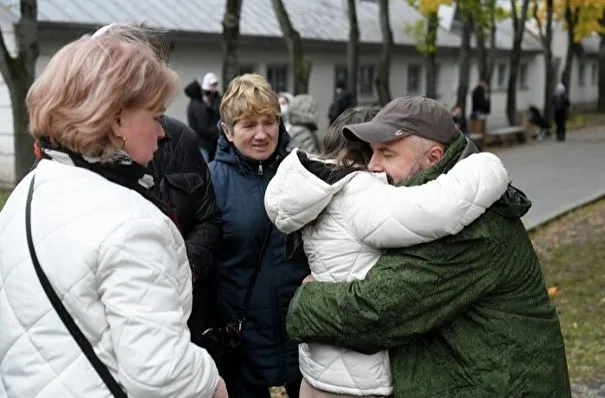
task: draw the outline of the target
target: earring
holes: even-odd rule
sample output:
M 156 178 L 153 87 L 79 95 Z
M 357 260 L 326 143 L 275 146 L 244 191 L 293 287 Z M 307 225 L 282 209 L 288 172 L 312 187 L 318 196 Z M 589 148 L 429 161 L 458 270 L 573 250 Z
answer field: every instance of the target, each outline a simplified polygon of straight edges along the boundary
M 122 140 L 122 145 L 120 149 L 123 150 L 124 150 L 127 142 L 127 139 L 125 137 L 121 136 L 117 136 L 115 137 Z

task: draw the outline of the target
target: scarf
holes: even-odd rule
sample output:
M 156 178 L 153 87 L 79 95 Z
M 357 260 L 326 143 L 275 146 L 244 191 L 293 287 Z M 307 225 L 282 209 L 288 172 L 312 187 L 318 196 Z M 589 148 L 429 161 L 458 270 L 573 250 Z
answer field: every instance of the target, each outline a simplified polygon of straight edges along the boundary
M 148 168 L 137 163 L 124 151 L 118 150 L 108 158 L 101 160 L 100 158 L 85 156 L 53 144 L 47 139 L 38 139 L 34 144 L 34 152 L 38 160 L 45 159 L 54 161 L 68 165 L 86 169 L 100 175 L 110 181 L 114 183 L 135 191 L 155 205 L 178 226 L 176 217 L 176 213 L 172 207 L 159 199 L 152 190 L 154 183 L 154 179 Z

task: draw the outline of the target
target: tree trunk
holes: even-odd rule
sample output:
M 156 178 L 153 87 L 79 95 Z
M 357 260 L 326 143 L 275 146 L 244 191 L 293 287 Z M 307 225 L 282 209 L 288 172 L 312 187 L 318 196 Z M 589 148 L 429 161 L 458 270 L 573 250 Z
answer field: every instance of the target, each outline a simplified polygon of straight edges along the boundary
M 544 116 L 547 121 L 551 121 L 553 117 L 553 104 L 552 99 L 554 92 L 555 85 L 554 76 L 554 70 L 552 48 L 552 34 L 553 8 L 553 0 L 546 0 L 546 28 L 543 45 L 544 49 L 545 75 L 544 107 Z
M 390 69 L 391 55 L 393 43 L 393 37 L 390 24 L 389 7 L 389 0 L 380 0 L 379 4 L 380 20 L 383 42 L 379 62 L 377 67 L 378 71 L 375 83 L 377 91 L 379 104 L 383 106 L 391 101 L 390 82 Z
M 2 35 L 0 33 L 0 70 L 9 90 L 12 105 L 15 165 L 15 181 L 18 181 L 30 171 L 34 161 L 33 140 L 28 130 L 29 118 L 25 103 L 27 93 L 35 78 L 35 66 L 39 54 L 38 37 L 37 0 L 20 0 L 20 20 L 15 26 L 15 35 L 17 47 L 17 57 L 13 58 L 8 51 Z
M 283 35 L 287 45 L 290 58 L 290 62 L 293 70 L 293 81 L 294 85 L 293 94 L 295 95 L 308 93 L 309 80 L 311 69 L 311 62 L 305 58 L 300 34 L 294 27 L 291 22 L 284 6 L 282 0 L 272 0 L 273 6 Z
M 570 92 L 570 87 L 571 75 L 573 64 L 573 56 L 576 51 L 576 43 L 574 42 L 574 38 L 575 18 L 573 14 L 569 4 L 569 0 L 566 0 L 565 20 L 567 27 L 567 37 L 568 41 L 564 67 L 561 78 L 561 82 L 563 83 L 567 90 L 567 94 L 569 98 Z
M 239 74 L 239 68 L 237 50 L 239 38 L 240 16 L 241 14 L 242 0 L 227 0 L 225 12 L 222 24 L 223 28 L 222 39 L 222 76 L 223 92 L 225 92 L 230 81 Z
M 476 44 L 477 64 L 479 75 L 479 80 L 483 80 L 489 83 L 488 76 L 488 56 L 486 47 L 485 42 L 485 32 L 483 27 L 476 21 L 473 25 L 476 40 Z
M 521 48 L 525 27 L 526 18 L 529 4 L 529 0 L 523 0 L 520 15 L 517 16 L 515 0 L 511 0 L 511 17 L 513 25 L 513 46 L 511 50 L 509 65 L 509 75 L 507 91 L 506 113 L 508 122 L 511 126 L 516 124 L 516 114 L 517 74 L 520 63 Z
M 349 39 L 347 51 L 348 88 L 352 95 L 353 105 L 354 107 L 357 103 L 358 83 L 359 56 L 360 48 L 359 38 L 360 34 L 358 24 L 356 9 L 356 4 L 355 0 L 348 0 L 349 35 Z
M 16 182 L 23 178 L 31 169 L 35 160 L 33 149 L 33 145 L 34 141 L 32 136 L 29 132 L 29 116 L 25 104 L 25 100 L 28 90 L 34 79 L 30 79 L 24 75 L 23 78 L 13 81 L 10 86 L 10 95 L 12 106 L 12 110 L 15 154 L 15 180 Z
M 598 93 L 598 109 L 597 109 L 599 113 L 605 113 L 605 34 L 600 34 L 600 43 L 598 57 L 599 72 Z
M 427 25 L 426 46 L 427 52 L 425 62 L 426 60 L 426 97 L 430 98 L 437 99 L 437 64 L 436 60 L 437 52 L 436 42 L 438 33 L 439 21 L 437 13 L 433 13 L 427 17 Z
M 457 93 L 456 104 L 461 106 L 466 113 L 467 107 L 467 100 L 470 77 L 470 45 L 472 30 L 471 23 L 472 25 L 472 16 L 470 11 L 464 10 L 463 15 L 463 25 L 461 34 L 462 36 L 461 49 L 460 49 L 458 65 L 459 65 L 458 71 L 459 73 Z
M 495 61 L 497 58 L 496 28 L 496 4 L 495 0 L 491 0 L 489 4 L 490 10 L 490 23 L 489 27 L 490 33 L 490 46 L 488 59 L 486 64 L 487 68 L 486 70 L 485 81 L 490 84 L 490 91 L 491 89 L 491 82 L 495 65 Z

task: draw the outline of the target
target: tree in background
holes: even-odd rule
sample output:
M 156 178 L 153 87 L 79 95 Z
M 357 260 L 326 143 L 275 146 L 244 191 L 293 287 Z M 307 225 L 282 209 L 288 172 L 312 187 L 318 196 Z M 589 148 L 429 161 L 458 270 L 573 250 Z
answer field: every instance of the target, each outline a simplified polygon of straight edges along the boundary
M 476 40 L 477 64 L 479 72 L 479 79 L 487 82 L 491 82 L 497 50 L 496 39 L 496 34 L 497 22 L 509 17 L 508 12 L 498 5 L 496 0 L 486 0 L 478 1 L 468 0 L 466 2 L 473 15 L 473 28 Z M 487 43 L 489 40 L 489 47 Z
M 529 6 L 529 0 L 522 0 L 520 10 L 516 0 L 511 0 L 511 9 L 510 14 L 513 27 L 513 43 L 510 54 L 509 63 L 509 74 L 507 90 L 506 110 L 507 118 L 509 125 L 514 125 L 517 123 L 516 119 L 517 105 L 516 107 L 517 84 L 517 75 L 520 63 L 521 52 Z
M 390 23 L 389 0 L 379 0 L 379 17 L 383 41 L 382 44 L 382 48 L 377 68 L 378 71 L 375 80 L 375 84 L 377 91 L 379 104 L 383 106 L 391 101 L 390 82 L 390 74 L 391 54 L 393 46 L 393 36 Z
M 552 99 L 556 82 L 555 79 L 555 72 L 553 63 L 552 44 L 552 28 L 554 8 L 554 0 L 533 0 L 533 16 L 536 21 L 544 55 L 545 75 L 544 107 L 543 111 L 545 120 L 551 121 L 553 117 L 553 106 Z
M 461 44 L 458 63 L 458 83 L 456 100 L 456 104 L 462 106 L 465 112 L 467 111 L 467 100 L 470 80 L 471 60 L 471 36 L 472 36 L 474 20 L 473 15 L 473 5 L 477 4 L 477 2 L 472 0 L 467 0 L 457 2 L 457 10 L 460 14 L 462 22 L 461 39 Z
M 347 50 L 347 74 L 348 78 L 347 85 L 352 97 L 352 104 L 354 107 L 357 103 L 358 73 L 359 66 L 360 38 L 356 8 L 356 0 L 348 0 L 349 39 Z
M 601 19 L 603 18 L 605 7 L 605 0 L 555 0 L 555 17 L 559 20 L 563 19 L 568 37 L 568 45 L 565 62 L 561 80 L 566 87 L 570 87 L 571 75 L 574 55 L 580 54 L 582 49 L 580 42 L 596 33 L 603 33 L 605 30 L 601 25 Z
M 308 93 L 309 80 L 311 69 L 311 62 L 304 55 L 301 36 L 291 22 L 282 0 L 272 0 L 273 7 L 288 49 L 291 64 L 293 71 L 294 86 L 293 93 L 295 95 Z
M 20 19 L 14 26 L 16 42 L 16 58 L 11 55 L 6 45 L 3 35 L 0 33 L 0 71 L 8 87 L 12 106 L 15 159 L 15 180 L 19 180 L 28 173 L 32 166 L 34 160 L 33 147 L 33 140 L 28 131 L 29 118 L 25 104 L 25 99 L 28 91 L 35 79 L 35 66 L 39 54 L 38 35 L 37 0 L 20 0 Z
M 230 81 L 239 74 L 239 67 L 237 50 L 239 38 L 240 20 L 242 4 L 242 0 L 227 0 L 226 7 L 222 24 L 223 28 L 222 39 L 222 76 L 223 92 L 225 92 Z
M 408 0 L 409 4 L 417 9 L 424 18 L 420 19 L 415 23 L 406 26 L 406 31 L 415 39 L 417 49 L 425 57 L 426 77 L 425 90 L 425 95 L 430 98 L 437 99 L 437 64 L 436 60 L 437 54 L 437 41 L 439 26 L 438 10 L 441 5 L 452 5 L 452 0 Z

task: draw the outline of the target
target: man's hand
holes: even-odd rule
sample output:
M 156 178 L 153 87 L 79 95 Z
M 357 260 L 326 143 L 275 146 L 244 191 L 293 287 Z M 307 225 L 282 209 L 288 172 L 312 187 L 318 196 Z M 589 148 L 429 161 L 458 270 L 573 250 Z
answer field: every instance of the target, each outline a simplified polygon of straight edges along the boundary
M 224 380 L 220 378 L 212 398 L 228 398 L 228 395 L 226 386 Z
M 311 274 L 308 275 L 308 276 L 303 279 L 302 284 L 305 284 L 311 282 L 315 282 L 315 280 Z

